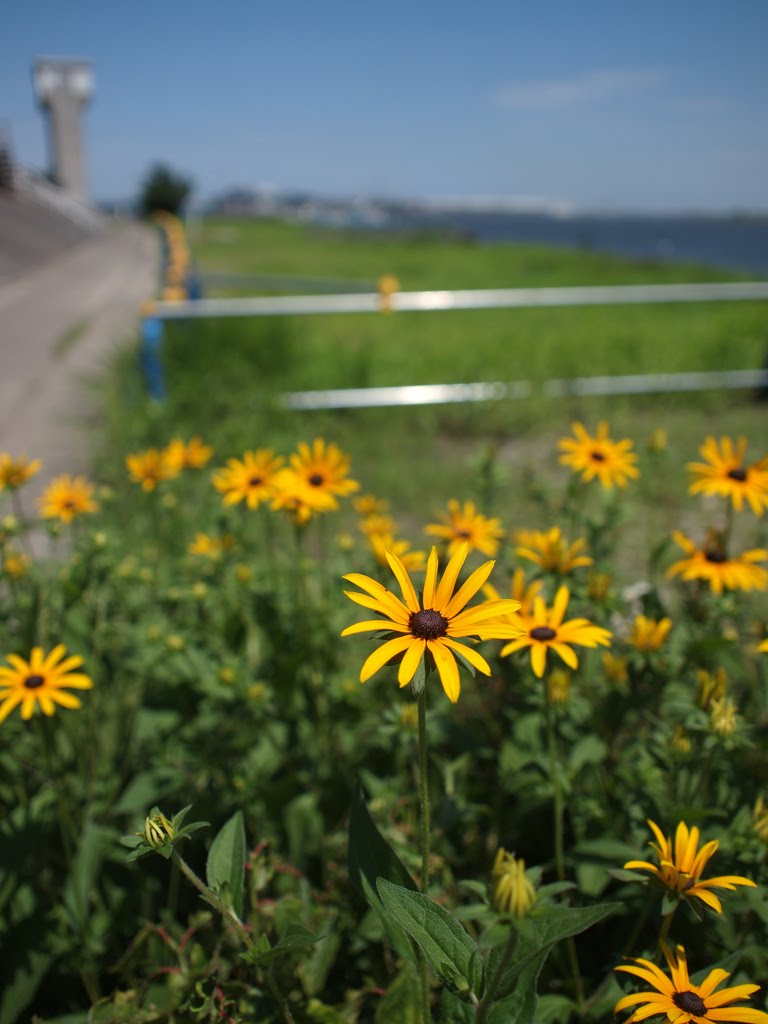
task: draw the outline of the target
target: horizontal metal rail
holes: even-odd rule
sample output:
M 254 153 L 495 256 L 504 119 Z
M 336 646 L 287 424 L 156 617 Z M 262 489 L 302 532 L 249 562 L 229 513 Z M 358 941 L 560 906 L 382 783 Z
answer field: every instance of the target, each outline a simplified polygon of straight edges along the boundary
M 335 389 L 286 393 L 280 397 L 280 405 L 291 410 L 328 410 L 358 408 L 393 407 L 530 398 L 537 390 L 530 381 L 503 382 L 421 385 L 351 389 Z M 601 377 L 547 380 L 542 384 L 541 392 L 548 397 L 577 396 L 609 396 L 682 392 L 723 389 L 755 388 L 768 390 L 768 369 Z
M 656 285 L 634 285 L 583 287 L 485 289 L 397 292 L 386 299 L 389 309 L 405 312 L 495 308 L 522 308 L 628 304 L 768 300 L 768 281 Z M 382 308 L 382 296 L 374 293 L 226 298 L 154 303 L 153 315 L 163 320 L 214 317 L 336 314 L 377 312 Z

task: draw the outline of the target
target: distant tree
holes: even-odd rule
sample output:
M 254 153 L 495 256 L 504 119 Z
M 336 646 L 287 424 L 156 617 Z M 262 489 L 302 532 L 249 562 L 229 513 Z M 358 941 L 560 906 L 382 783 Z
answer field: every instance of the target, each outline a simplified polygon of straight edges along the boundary
M 158 163 L 150 169 L 141 183 L 138 201 L 139 213 L 145 217 L 158 210 L 162 210 L 179 215 L 192 188 L 192 181 L 165 165 Z

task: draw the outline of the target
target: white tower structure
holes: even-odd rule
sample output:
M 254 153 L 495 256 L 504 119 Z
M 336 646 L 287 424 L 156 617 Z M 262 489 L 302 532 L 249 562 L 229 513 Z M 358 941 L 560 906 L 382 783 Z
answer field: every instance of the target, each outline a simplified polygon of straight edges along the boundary
M 52 178 L 56 183 L 81 198 L 86 199 L 85 163 L 82 130 L 82 110 L 93 94 L 93 78 L 91 62 L 86 60 L 53 58 L 38 58 L 33 65 L 33 80 L 38 99 L 48 118 L 49 152 Z

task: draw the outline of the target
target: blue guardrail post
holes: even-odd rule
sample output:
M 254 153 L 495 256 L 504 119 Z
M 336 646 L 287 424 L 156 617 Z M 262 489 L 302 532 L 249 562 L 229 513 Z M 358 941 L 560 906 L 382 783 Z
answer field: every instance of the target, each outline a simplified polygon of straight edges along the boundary
M 162 319 L 156 316 L 145 316 L 141 323 L 141 344 L 140 359 L 148 393 L 152 398 L 161 400 L 167 397 L 164 368 L 162 361 L 162 348 L 164 331 Z

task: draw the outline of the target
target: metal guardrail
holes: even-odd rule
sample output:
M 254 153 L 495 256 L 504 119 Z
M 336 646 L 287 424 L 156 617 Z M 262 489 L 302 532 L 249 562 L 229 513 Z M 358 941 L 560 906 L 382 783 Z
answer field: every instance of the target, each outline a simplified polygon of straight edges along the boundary
M 768 300 L 768 282 L 729 282 L 723 283 L 581 287 L 490 289 L 397 292 L 388 299 L 391 310 L 419 312 L 464 309 L 550 307 L 597 305 L 759 300 Z M 377 292 L 347 294 L 205 299 L 155 303 L 155 315 L 162 320 L 208 317 L 297 315 L 380 312 L 382 300 Z
M 768 300 L 768 281 L 743 282 L 658 285 L 456 290 L 397 292 L 385 297 L 379 292 L 315 295 L 204 299 L 153 302 L 143 318 L 141 359 L 150 396 L 161 399 L 166 396 L 162 357 L 164 321 L 209 317 L 307 315 L 378 312 L 383 309 L 418 312 L 464 309 L 558 307 L 599 305 Z M 533 392 L 529 381 L 455 384 L 296 392 L 280 396 L 283 406 L 292 409 L 321 409 L 428 404 L 524 398 Z M 768 387 L 768 371 L 743 370 L 722 372 L 582 378 L 545 381 L 542 392 L 546 396 L 632 394 L 728 388 Z

